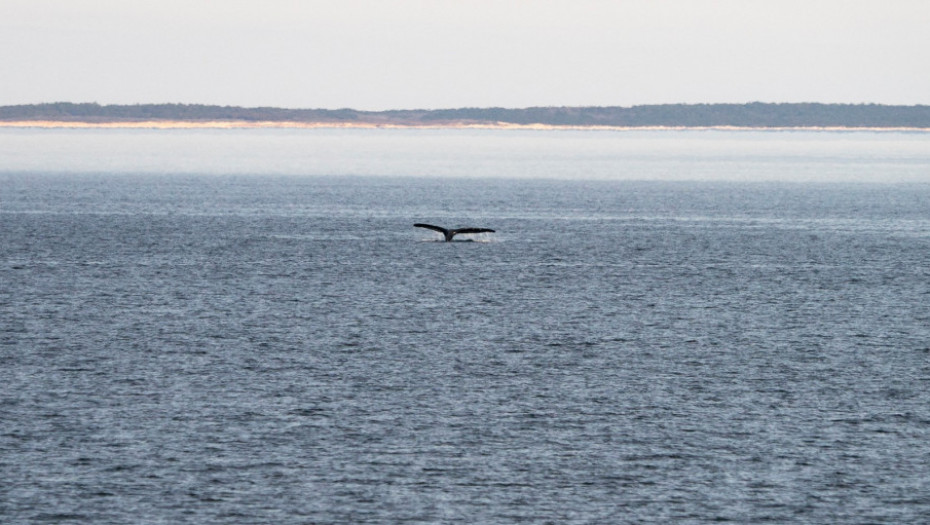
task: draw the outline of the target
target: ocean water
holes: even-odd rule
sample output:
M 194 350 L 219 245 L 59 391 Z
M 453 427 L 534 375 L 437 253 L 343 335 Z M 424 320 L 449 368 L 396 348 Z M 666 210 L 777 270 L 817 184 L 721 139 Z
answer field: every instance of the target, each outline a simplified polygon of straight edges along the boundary
M 0 135 L 0 523 L 926 523 L 930 518 L 930 135 L 900 133 L 398 131 L 394 130 L 113 131 L 1 130 Z M 494 228 L 497 233 L 458 237 L 451 244 L 413 222 Z

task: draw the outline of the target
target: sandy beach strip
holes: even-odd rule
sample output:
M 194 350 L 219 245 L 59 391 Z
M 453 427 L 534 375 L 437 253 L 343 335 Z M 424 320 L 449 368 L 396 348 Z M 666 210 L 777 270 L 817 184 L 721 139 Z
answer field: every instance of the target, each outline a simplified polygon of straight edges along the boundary
M 442 123 L 429 125 L 421 124 L 354 122 L 309 122 L 221 120 L 197 121 L 168 120 L 120 121 L 99 122 L 93 121 L 21 120 L 17 121 L 0 121 L 0 128 L 82 129 L 301 129 L 419 129 L 430 130 L 453 129 L 522 130 L 639 131 L 709 131 L 713 130 L 726 131 L 858 131 L 881 132 L 930 132 L 930 128 L 902 127 L 845 127 L 839 126 L 761 127 L 721 126 L 582 126 L 565 125 L 497 123 Z

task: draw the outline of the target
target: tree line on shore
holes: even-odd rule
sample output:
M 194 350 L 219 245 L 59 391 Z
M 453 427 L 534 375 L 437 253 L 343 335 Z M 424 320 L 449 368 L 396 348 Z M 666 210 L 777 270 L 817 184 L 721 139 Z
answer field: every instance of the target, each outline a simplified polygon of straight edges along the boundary
M 779 103 L 715 104 L 668 104 L 625 107 L 535 107 L 518 109 L 500 108 L 471 108 L 420 110 L 365 111 L 350 109 L 292 109 L 268 107 L 244 107 L 186 104 L 101 105 L 94 103 L 58 103 L 0 106 L 0 121 L 51 121 L 100 123 L 107 122 L 160 121 L 226 121 L 339 124 L 405 125 L 504 124 L 527 125 L 641 127 L 706 127 L 723 126 L 746 127 L 819 127 L 930 128 L 930 105 L 910 106 L 867 104 Z

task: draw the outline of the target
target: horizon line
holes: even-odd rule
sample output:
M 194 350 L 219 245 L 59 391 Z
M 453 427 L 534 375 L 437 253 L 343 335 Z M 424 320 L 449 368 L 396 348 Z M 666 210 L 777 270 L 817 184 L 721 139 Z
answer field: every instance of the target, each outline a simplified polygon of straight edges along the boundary
M 930 128 L 901 126 L 893 127 L 859 126 L 739 126 L 726 125 L 708 126 L 635 126 L 520 124 L 502 122 L 475 124 L 455 123 L 428 125 L 416 124 L 360 123 L 261 121 L 233 120 L 150 120 L 97 122 L 76 120 L 43 120 L 0 121 L 0 129 L 139 129 L 162 130 L 195 129 L 363 129 L 394 130 L 515 130 L 538 131 L 760 131 L 783 132 L 799 131 L 822 132 L 930 132 Z

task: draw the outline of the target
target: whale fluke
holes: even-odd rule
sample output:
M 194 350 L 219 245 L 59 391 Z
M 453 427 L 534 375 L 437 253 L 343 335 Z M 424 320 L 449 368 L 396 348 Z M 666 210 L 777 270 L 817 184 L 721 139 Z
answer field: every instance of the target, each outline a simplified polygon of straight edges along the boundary
M 445 241 L 451 241 L 454 236 L 458 234 L 489 233 L 495 232 L 495 230 L 486 228 L 474 228 L 470 227 L 454 229 L 448 229 L 438 226 L 420 223 L 415 223 L 413 226 L 428 229 L 442 233 L 445 237 Z

